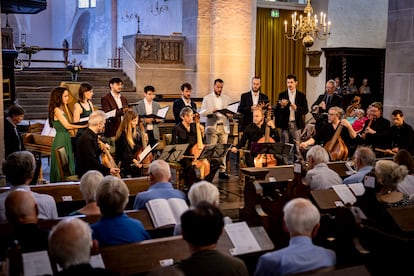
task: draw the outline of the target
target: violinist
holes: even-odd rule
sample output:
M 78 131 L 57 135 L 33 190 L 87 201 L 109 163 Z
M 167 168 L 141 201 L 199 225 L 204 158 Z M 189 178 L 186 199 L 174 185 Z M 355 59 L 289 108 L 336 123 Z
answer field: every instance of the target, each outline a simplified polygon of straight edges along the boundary
M 280 138 L 274 123 L 272 119 L 266 123 L 264 123 L 264 116 L 263 109 L 259 107 L 259 108 L 254 109 L 253 114 L 253 123 L 247 126 L 238 144 L 231 149 L 232 152 L 235 153 L 239 150 L 247 145 L 247 148 L 250 149 L 252 142 L 258 142 L 260 138 L 265 136 L 266 127 L 270 127 L 270 137 L 277 142 L 279 142 Z M 245 155 L 246 165 L 249 167 L 254 167 L 254 157 L 247 151 Z
M 137 177 L 142 175 L 141 169 L 143 165 L 135 158 L 136 154 L 142 147 L 142 142 L 141 135 L 137 127 L 139 118 L 137 113 L 131 110 L 130 110 L 125 113 L 122 121 L 120 126 L 117 131 L 115 138 L 116 159 L 117 163 L 121 162 L 120 168 L 122 171 L 122 177 Z
M 76 172 L 79 178 L 85 173 L 89 170 L 96 170 L 100 171 L 103 175 L 118 175 L 121 169 L 114 167 L 110 168 L 103 165 L 100 160 L 100 156 L 102 151 L 98 143 L 98 134 L 103 133 L 105 126 L 105 113 L 100 110 L 95 111 L 89 116 L 88 127 L 84 132 L 79 139 L 78 144 L 77 156 L 76 161 Z
M 368 109 L 368 119 L 365 123 L 363 130 L 361 131 L 361 135 L 362 141 L 360 141 L 360 145 L 361 144 L 372 146 L 372 148 L 386 149 L 390 147 L 390 121 L 383 117 L 383 105 L 379 102 L 373 102 Z
M 355 146 L 354 140 L 357 135 L 355 131 L 349 121 L 343 118 L 344 112 L 342 108 L 334 106 L 330 108 L 328 112 L 328 124 L 323 125 L 321 129 L 319 129 L 314 137 L 310 138 L 306 141 L 300 143 L 300 149 L 306 149 L 316 144 L 320 145 L 324 145 L 328 143 L 332 138 L 334 136 L 337 129 L 341 124 L 343 127 L 340 134 L 340 138 L 344 141 L 346 145 L 351 152 L 351 156 L 353 154 Z

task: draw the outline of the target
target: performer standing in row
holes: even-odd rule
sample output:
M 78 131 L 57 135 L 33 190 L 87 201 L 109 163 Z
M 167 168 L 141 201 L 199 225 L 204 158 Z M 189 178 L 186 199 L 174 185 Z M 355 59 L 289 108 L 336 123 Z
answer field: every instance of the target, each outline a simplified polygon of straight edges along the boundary
M 70 129 L 74 129 L 83 128 L 87 126 L 82 126 L 70 124 L 64 111 L 64 105 L 68 104 L 69 98 L 69 91 L 64 87 L 57 87 L 52 90 L 49 101 L 48 108 L 48 118 L 50 127 L 55 128 L 56 132 L 53 142 L 51 150 L 50 182 L 52 183 L 61 181 L 62 177 L 58 168 L 57 159 L 55 151 L 58 147 L 64 146 L 66 152 L 68 157 L 69 169 L 72 175 L 76 174 L 75 173 L 75 168 L 74 157 L 72 147 L 71 137 L 68 131 Z
M 9 109 L 6 117 L 4 121 L 4 137 L 5 155 L 6 159 L 9 154 L 17 151 L 21 151 L 25 150 L 23 140 L 16 126 L 24 119 L 24 115 L 25 113 L 23 108 L 17 105 L 12 105 Z
M 130 110 L 124 114 L 123 119 L 115 137 L 116 161 L 121 163 L 120 168 L 122 172 L 122 177 L 137 177 L 142 175 L 141 170 L 142 166 L 136 156 L 137 152 L 142 148 L 142 141 L 140 132 L 137 129 L 139 119 L 137 114 L 134 111 Z
M 141 117 L 144 125 L 145 131 L 147 133 L 150 145 L 153 147 L 160 138 L 160 136 L 158 124 L 162 122 L 162 120 L 157 118 L 146 118 L 146 115 L 156 114 L 160 108 L 160 104 L 154 101 L 155 95 L 155 88 L 150 85 L 144 87 L 144 93 L 145 95 L 143 99 L 134 107 L 134 111 Z
M 196 103 L 191 99 L 192 87 L 190 83 L 183 83 L 181 86 L 181 98 L 174 100 L 173 105 L 173 112 L 175 120 L 175 125 L 179 124 L 182 120 L 180 113 L 182 109 L 186 106 L 187 106 L 191 107 L 193 111 L 197 111 Z
M 360 144 L 368 145 L 374 147 L 372 148 L 387 149 L 390 145 L 390 121 L 383 117 L 383 108 L 382 103 L 378 102 L 373 102 L 368 108 L 368 119 L 365 123 L 363 130 L 361 131 L 361 135 L 362 141 L 360 141 Z
M 101 98 L 101 102 L 102 110 L 106 113 L 113 110 L 116 110 L 115 117 L 109 117 L 106 122 L 105 129 L 105 137 L 112 138 L 113 141 L 115 136 L 121 122 L 123 114 L 128 110 L 128 102 L 126 98 L 120 94 L 123 87 L 123 83 L 121 79 L 117 78 L 112 78 L 109 82 L 110 92 Z
M 267 95 L 262 93 L 260 89 L 261 87 L 261 78 L 256 76 L 252 78 L 252 84 L 251 91 L 246 92 L 241 95 L 240 103 L 238 108 L 238 112 L 242 114 L 242 116 L 239 122 L 238 128 L 239 132 L 243 132 L 245 128 L 249 125 L 253 123 L 253 110 L 258 106 L 263 108 L 269 100 Z
M 232 117 L 232 114 L 227 114 L 225 115 L 219 112 L 215 111 L 226 108 L 231 103 L 231 99 L 227 95 L 223 95 L 222 92 L 224 81 L 220 79 L 216 79 L 214 82 L 214 91 L 203 98 L 200 116 L 206 117 L 206 127 L 205 131 L 207 144 L 226 144 L 228 139 L 228 135 L 230 132 L 229 117 Z M 226 157 L 223 157 L 221 161 L 221 166 L 219 176 L 220 179 L 227 180 L 230 178 L 226 171 Z
M 281 143 L 290 143 L 294 144 L 294 155 L 297 160 L 302 158 L 299 147 L 301 130 L 305 127 L 304 117 L 309 111 L 307 101 L 305 94 L 297 90 L 296 89 L 298 83 L 295 75 L 287 75 L 287 90 L 279 94 L 278 102 L 275 109 L 275 115 L 277 122 L 277 127 L 281 129 Z M 287 165 L 288 160 L 284 160 Z

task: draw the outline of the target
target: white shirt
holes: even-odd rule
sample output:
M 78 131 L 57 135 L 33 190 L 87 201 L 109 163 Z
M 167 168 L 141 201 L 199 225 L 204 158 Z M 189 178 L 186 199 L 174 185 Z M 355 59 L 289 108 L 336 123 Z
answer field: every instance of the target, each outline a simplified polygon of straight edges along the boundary
M 223 106 L 223 104 L 222 97 L 220 96 L 215 95 L 214 91 L 214 99 L 215 109 L 218 110 L 225 108 Z M 218 117 L 217 123 L 224 123 L 224 117 L 226 116 L 218 112 L 216 113 L 217 119 Z
M 147 115 L 153 114 L 152 107 L 152 102 L 149 102 L 145 99 L 147 98 L 144 98 L 144 102 L 145 106 L 146 114 Z M 148 123 L 146 126 L 146 129 L 149 130 L 153 130 L 153 125 L 152 123 Z
M 296 90 L 295 89 L 292 93 L 292 91 L 288 91 L 288 94 L 290 103 L 295 103 L 296 94 Z M 297 120 L 295 118 L 295 112 L 291 106 L 290 107 L 290 112 L 289 121 L 293 121 Z
M 259 99 L 259 92 L 255 93 L 252 91 L 251 90 L 252 100 L 253 105 L 258 105 Z
M 192 107 L 191 106 L 191 99 L 187 99 L 189 100 L 185 99 L 182 95 L 181 97 L 185 105 L 186 106 Z
M 122 104 L 121 97 L 120 99 L 121 95 L 119 94 L 117 94 L 111 91 L 112 92 L 110 92 L 113 97 L 114 98 L 117 105 L 119 109 L 123 107 Z

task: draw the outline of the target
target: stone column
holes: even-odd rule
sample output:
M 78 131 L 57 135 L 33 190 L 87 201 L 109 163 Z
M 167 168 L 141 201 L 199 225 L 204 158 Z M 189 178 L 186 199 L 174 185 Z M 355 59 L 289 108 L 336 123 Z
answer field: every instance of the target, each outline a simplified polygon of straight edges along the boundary
M 254 73 L 254 50 L 255 43 L 254 27 L 256 12 L 255 1 L 251 0 L 240 1 L 210 0 L 198 1 L 198 5 L 189 0 L 183 0 L 183 34 L 187 39 L 186 66 L 191 68 L 194 64 L 197 69 L 197 73 L 187 73 L 188 80 L 194 85 L 195 97 L 202 97 L 212 91 L 213 82 L 215 78 L 220 78 L 224 80 L 224 93 L 228 95 L 235 100 L 239 100 L 241 92 L 247 91 L 250 86 L 251 78 Z

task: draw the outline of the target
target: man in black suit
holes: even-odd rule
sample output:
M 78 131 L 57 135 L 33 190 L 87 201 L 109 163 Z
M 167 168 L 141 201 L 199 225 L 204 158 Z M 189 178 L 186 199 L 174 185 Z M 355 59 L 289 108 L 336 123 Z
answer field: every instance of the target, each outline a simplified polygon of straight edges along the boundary
M 183 107 L 188 106 L 195 112 L 197 111 L 196 103 L 191 99 L 192 87 L 190 83 L 183 83 L 181 86 L 181 98 L 174 100 L 173 105 L 173 111 L 176 125 L 182 122 L 182 118 L 180 117 L 180 113 Z
M 9 109 L 6 117 L 4 123 L 4 135 L 5 153 L 5 157 L 14 152 L 19 151 L 25 150 L 22 137 L 18 131 L 16 125 L 20 123 L 24 118 L 24 111 L 21 107 L 16 105 L 12 105 Z
M 277 127 L 281 128 L 281 143 L 291 143 L 295 145 L 294 150 L 296 159 L 301 159 L 301 154 L 299 148 L 300 138 L 300 134 L 305 125 L 304 121 L 304 117 L 309 111 L 307 101 L 305 94 L 297 90 L 296 91 L 297 80 L 295 75 L 287 75 L 287 90 L 280 93 L 279 95 L 278 102 L 275 109 L 275 114 L 277 121 Z M 287 162 L 286 158 L 284 162 Z
M 264 94 L 260 91 L 261 85 L 261 78 L 256 76 L 252 78 L 252 86 L 251 91 L 246 92 L 241 95 L 240 103 L 238 108 L 238 112 L 242 114 L 242 117 L 239 123 L 239 131 L 244 131 L 245 127 L 253 123 L 253 111 L 256 106 L 263 106 L 269 101 L 268 96 Z
M 331 79 L 327 81 L 326 86 L 326 92 L 323 94 L 319 95 L 317 99 L 312 105 L 312 112 L 315 112 L 320 114 L 323 113 L 327 113 L 330 108 L 336 106 L 342 108 L 343 102 L 343 100 L 341 96 L 335 93 L 335 90 L 336 84 L 334 80 Z M 321 119 L 317 120 L 315 126 L 316 130 L 318 130 L 326 123 L 328 119 L 327 116 L 323 116 L 325 117 L 321 117 Z

